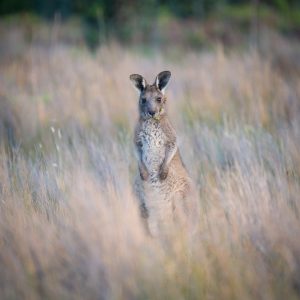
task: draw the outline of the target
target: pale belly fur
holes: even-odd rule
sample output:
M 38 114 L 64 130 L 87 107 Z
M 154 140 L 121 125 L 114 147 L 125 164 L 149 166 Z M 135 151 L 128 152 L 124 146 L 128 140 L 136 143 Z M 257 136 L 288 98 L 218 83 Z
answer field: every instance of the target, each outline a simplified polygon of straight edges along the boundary
M 172 217 L 172 202 L 170 201 L 172 197 L 171 191 L 172 191 L 168 183 L 168 178 L 162 182 L 158 178 L 159 169 L 165 157 L 165 135 L 161 128 L 154 123 L 149 122 L 149 124 L 145 124 L 145 128 L 141 131 L 142 151 L 142 159 L 148 171 L 150 176 L 149 180 L 142 182 L 143 187 L 144 199 L 146 207 L 149 213 L 148 224 L 151 234 L 156 235 L 161 231 L 162 227 L 167 227 Z
M 158 175 L 159 168 L 163 161 L 165 156 L 165 135 L 161 128 L 157 124 L 148 122 L 151 124 L 149 125 L 145 125 L 141 133 L 142 149 L 142 159 L 152 179 Z

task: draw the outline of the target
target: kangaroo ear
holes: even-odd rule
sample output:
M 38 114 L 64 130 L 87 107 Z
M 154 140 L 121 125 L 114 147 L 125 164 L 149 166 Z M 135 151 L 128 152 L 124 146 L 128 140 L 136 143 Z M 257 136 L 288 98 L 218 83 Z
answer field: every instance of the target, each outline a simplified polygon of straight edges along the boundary
M 140 75 L 138 74 L 131 74 L 130 77 L 130 79 L 134 85 L 136 89 L 140 92 L 142 92 L 145 88 L 147 84 L 146 80 Z
M 169 71 L 161 71 L 157 76 L 155 82 L 155 84 L 159 90 L 163 93 L 164 93 L 165 89 L 166 88 L 168 83 L 171 76 L 171 72 Z

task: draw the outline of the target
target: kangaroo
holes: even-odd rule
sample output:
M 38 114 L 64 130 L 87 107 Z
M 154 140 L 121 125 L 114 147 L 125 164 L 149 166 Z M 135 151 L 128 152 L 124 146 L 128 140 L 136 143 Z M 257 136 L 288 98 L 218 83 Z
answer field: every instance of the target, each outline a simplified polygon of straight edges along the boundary
M 166 105 L 167 99 L 165 95 L 165 90 L 171 76 L 170 71 L 163 71 L 157 75 L 154 84 L 149 85 L 141 75 L 135 74 L 130 75 L 130 79 L 139 93 L 139 119 L 135 128 L 134 141 L 137 152 L 138 164 L 139 171 L 135 181 L 135 191 L 139 200 L 140 212 L 146 223 L 149 231 L 152 236 L 157 236 L 166 234 L 172 230 L 175 224 L 179 224 L 185 227 L 193 219 L 194 224 L 197 217 L 197 211 L 198 211 L 196 190 L 182 161 L 176 141 L 176 133 L 167 116 Z

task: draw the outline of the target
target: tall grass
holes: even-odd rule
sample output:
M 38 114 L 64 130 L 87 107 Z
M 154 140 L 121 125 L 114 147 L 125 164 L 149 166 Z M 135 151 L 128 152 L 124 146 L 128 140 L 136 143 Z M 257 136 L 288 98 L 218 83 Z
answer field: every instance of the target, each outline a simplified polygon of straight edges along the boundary
M 150 57 L 114 44 L 100 48 L 95 54 L 90 54 L 87 50 L 58 43 L 48 46 L 35 43 L 25 47 L 19 55 L 13 52 L 0 62 L 0 145 L 0 291 L 1 299 L 238 299 L 300 299 L 300 222 L 299 218 L 300 172 L 300 91 L 299 62 L 296 54 L 299 46 L 278 38 L 276 46 L 265 44 L 259 53 L 253 50 L 225 51 L 220 47 L 211 52 L 196 53 L 188 52 L 174 58 L 158 51 Z M 137 97 L 128 79 L 129 74 L 137 72 L 152 80 L 157 73 L 165 69 L 170 69 L 173 75 L 168 89 L 169 113 L 178 134 L 179 146 L 186 165 L 198 187 L 201 212 L 199 228 L 192 244 L 179 235 L 166 244 L 146 235 L 142 226 L 132 186 L 136 165 L 132 140 L 133 128 L 137 118 Z

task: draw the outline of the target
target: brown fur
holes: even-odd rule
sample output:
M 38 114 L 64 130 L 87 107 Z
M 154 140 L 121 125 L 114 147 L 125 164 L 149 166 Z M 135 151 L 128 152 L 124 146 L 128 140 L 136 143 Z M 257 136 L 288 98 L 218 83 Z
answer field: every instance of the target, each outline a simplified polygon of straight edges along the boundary
M 193 225 L 197 217 L 197 195 L 193 183 L 188 174 L 183 164 L 176 141 L 176 133 L 167 116 L 166 109 L 166 98 L 164 94 L 164 90 L 170 77 L 170 72 L 166 71 L 160 73 L 157 77 L 153 85 L 148 85 L 144 78 L 139 75 L 131 75 L 131 79 L 134 83 L 140 93 L 139 104 L 140 117 L 136 127 L 134 140 L 138 156 L 139 173 L 135 182 L 135 189 L 140 202 L 142 216 L 146 219 L 150 233 L 154 236 L 165 234 L 173 230 L 176 224 L 182 228 L 192 221 Z

